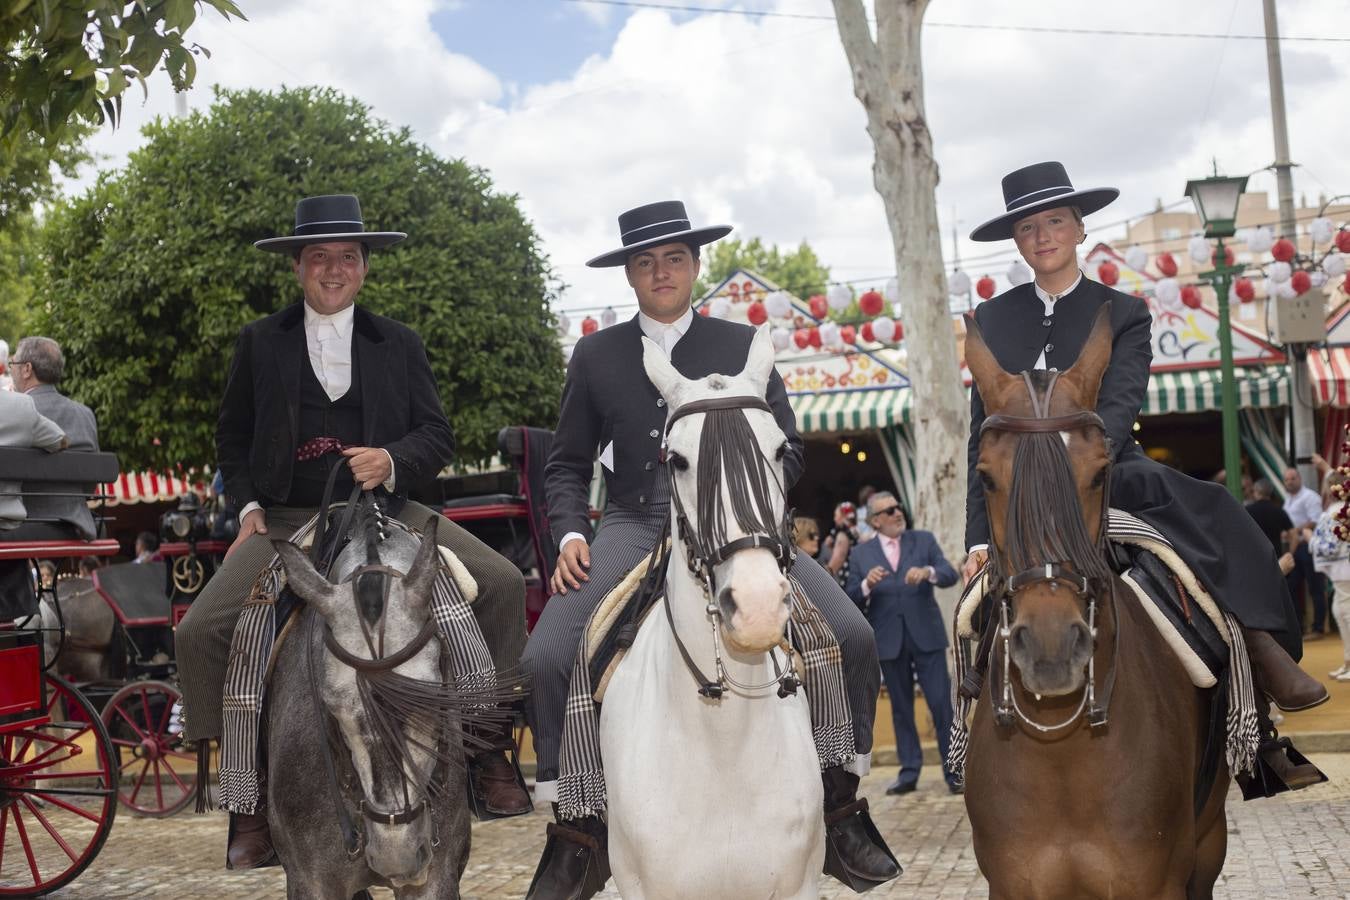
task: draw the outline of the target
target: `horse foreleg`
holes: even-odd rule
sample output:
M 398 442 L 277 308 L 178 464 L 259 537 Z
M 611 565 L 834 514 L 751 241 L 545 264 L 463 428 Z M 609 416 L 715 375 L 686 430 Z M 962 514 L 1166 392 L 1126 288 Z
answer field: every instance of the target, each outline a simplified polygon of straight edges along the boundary
M 1222 871 L 1226 860 L 1227 838 L 1225 802 L 1229 779 L 1225 776 L 1218 777 L 1198 824 L 1198 837 L 1196 847 L 1195 866 L 1187 885 L 1187 900 L 1210 900 L 1213 895 L 1213 887 Z

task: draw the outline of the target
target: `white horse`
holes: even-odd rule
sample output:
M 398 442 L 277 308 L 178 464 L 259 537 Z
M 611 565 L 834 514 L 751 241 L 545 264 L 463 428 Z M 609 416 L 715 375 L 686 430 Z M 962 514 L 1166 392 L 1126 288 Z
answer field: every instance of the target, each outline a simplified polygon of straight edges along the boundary
M 665 460 L 672 479 L 672 550 L 666 583 L 668 610 L 654 610 L 607 687 L 600 720 L 600 741 L 606 772 L 610 863 L 620 894 L 630 900 L 816 898 L 825 850 L 822 786 L 806 697 L 800 691 L 780 698 L 778 677 L 786 659 L 781 649 L 790 612 L 785 568 L 788 550 L 781 464 L 787 441 L 764 401 L 775 353 L 765 330 L 755 336 L 742 373 L 685 380 L 655 344 L 644 338 L 644 367 L 669 407 Z M 719 700 L 700 693 L 698 679 L 725 687 Z M 697 574 L 690 567 L 690 547 L 710 564 Z

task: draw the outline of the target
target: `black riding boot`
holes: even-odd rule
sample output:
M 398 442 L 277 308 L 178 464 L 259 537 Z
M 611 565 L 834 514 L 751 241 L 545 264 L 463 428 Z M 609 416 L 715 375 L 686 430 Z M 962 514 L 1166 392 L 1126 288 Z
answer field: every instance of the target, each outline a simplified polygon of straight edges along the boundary
M 824 871 L 860 893 L 900 876 L 902 869 L 871 820 L 866 799 L 856 797 L 859 777 L 839 765 L 825 769 L 822 773 L 827 844 Z
M 603 889 L 610 876 L 607 848 L 607 827 L 598 817 L 587 816 L 578 819 L 558 821 L 547 826 L 547 841 L 537 869 L 526 896 L 527 900 L 588 900 Z M 557 818 L 557 804 L 553 807 Z

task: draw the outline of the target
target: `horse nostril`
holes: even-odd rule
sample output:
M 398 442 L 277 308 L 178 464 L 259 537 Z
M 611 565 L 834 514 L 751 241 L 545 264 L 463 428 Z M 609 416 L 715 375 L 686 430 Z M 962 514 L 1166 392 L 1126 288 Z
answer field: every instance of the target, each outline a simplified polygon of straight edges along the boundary
M 1030 638 L 1028 630 L 1025 625 L 1014 625 L 1011 631 L 1010 638 L 1010 644 L 1014 657 L 1019 656 L 1025 656 L 1031 653 Z
M 718 593 L 718 602 L 724 621 L 730 623 L 732 617 L 736 611 L 736 606 L 731 586 L 723 586 Z

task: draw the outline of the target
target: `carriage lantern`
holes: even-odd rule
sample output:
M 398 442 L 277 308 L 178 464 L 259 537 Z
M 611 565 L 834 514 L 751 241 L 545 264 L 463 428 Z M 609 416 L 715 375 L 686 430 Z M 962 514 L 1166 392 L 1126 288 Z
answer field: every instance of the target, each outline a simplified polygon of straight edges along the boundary
M 1234 497 L 1241 500 L 1240 466 L 1236 386 L 1233 369 L 1232 339 L 1229 310 L 1229 287 L 1235 275 L 1240 274 L 1241 268 L 1231 264 L 1222 239 L 1235 235 L 1238 204 L 1247 183 L 1247 176 L 1229 177 L 1219 176 L 1216 169 L 1214 176 L 1188 181 L 1184 194 L 1193 200 L 1207 237 L 1217 239 L 1217 247 L 1213 257 L 1215 264 L 1212 271 L 1200 273 L 1200 277 L 1212 283 L 1217 295 L 1221 356 L 1223 441 L 1226 485 Z
M 189 541 L 193 542 L 208 539 L 211 534 L 211 521 L 210 517 L 195 494 L 189 493 L 181 497 L 177 508 L 166 513 L 161 518 L 160 525 L 161 539 L 165 541 Z

